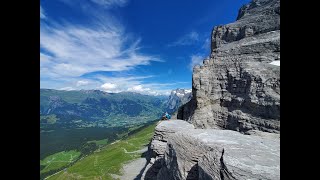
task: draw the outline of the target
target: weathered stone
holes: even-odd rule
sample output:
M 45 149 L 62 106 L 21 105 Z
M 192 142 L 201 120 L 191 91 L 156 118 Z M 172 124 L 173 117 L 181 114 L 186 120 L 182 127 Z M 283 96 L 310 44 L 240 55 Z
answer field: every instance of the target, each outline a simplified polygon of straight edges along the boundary
M 249 135 L 244 135 L 234 131 L 226 130 L 204 129 L 193 129 L 186 132 L 181 131 L 172 136 L 168 142 L 165 157 L 165 164 L 168 175 L 174 179 L 280 179 L 280 147 L 279 138 L 263 138 L 259 136 Z
M 194 127 L 193 125 L 182 120 L 170 119 L 171 120 L 166 120 L 162 121 L 156 126 L 154 134 L 153 140 L 157 140 L 165 142 L 167 142 L 169 136 L 174 133 L 180 131 L 186 131 L 190 129 L 193 129 Z
M 270 62 L 280 61 L 280 0 L 255 0 L 240 9 L 237 21 L 223 26 L 218 26 L 214 28 L 212 35 L 212 49 L 210 61 L 205 60 L 205 64 L 201 66 L 196 66 L 193 70 L 192 85 L 193 97 L 190 102 L 180 108 L 177 117 L 193 123 L 196 128 L 204 128 L 229 129 L 244 132 L 251 130 L 257 130 L 276 133 L 280 133 L 280 67 L 274 65 Z
M 165 132 L 161 129 L 164 128 L 167 132 L 168 128 L 171 135 L 167 135 L 167 142 L 161 141 L 161 148 L 158 146 L 153 146 L 153 152 L 159 152 L 152 157 L 143 174 L 143 179 L 155 179 L 159 180 L 184 179 L 279 179 L 280 169 L 280 138 L 279 134 L 270 133 L 258 131 L 248 131 L 252 135 L 245 135 L 235 131 L 228 130 L 206 129 L 195 129 L 191 126 L 186 125 L 185 121 L 175 120 L 170 127 L 168 121 L 164 121 L 158 124 L 157 131 Z M 150 144 L 159 144 L 159 140 L 154 139 Z M 164 144 L 166 147 L 164 150 Z
M 142 179 L 150 180 L 157 179 L 157 175 L 160 173 L 159 177 L 165 177 L 165 174 L 161 174 L 163 173 L 158 171 L 163 167 L 164 159 L 164 155 L 166 150 L 167 144 L 168 139 L 170 139 L 170 136 L 177 132 L 182 131 L 189 131 L 190 129 L 194 129 L 194 126 L 186 121 L 180 120 L 171 119 L 171 120 L 160 121 L 158 125 L 156 126 L 153 138 L 150 144 L 149 149 L 150 154 L 151 152 L 151 157 L 149 157 L 149 163 L 146 167 L 144 173 L 143 171 Z

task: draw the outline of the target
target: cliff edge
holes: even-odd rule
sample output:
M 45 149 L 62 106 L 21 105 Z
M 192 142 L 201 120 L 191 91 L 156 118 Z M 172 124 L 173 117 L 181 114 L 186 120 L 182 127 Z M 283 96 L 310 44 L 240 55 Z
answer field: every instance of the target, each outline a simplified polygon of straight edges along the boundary
M 199 180 L 203 179 L 208 180 L 245 179 L 280 179 L 280 135 L 275 133 L 270 133 L 258 131 L 255 135 L 245 135 L 235 131 L 230 130 L 208 129 L 195 129 L 193 125 L 183 120 L 171 120 L 160 122 L 155 129 L 155 132 L 149 148 L 149 155 L 148 162 L 142 175 L 142 179 L 149 180 Z

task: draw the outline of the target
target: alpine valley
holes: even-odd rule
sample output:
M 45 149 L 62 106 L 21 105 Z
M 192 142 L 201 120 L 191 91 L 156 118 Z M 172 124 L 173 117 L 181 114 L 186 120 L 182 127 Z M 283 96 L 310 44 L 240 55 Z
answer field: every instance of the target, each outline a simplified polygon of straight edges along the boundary
M 40 172 L 41 177 L 44 178 L 54 173 L 71 165 L 83 157 L 119 139 L 124 138 L 137 131 L 157 121 L 165 111 L 172 112 L 177 110 L 179 106 L 185 103 L 186 97 L 180 94 L 177 97 L 177 92 L 184 92 L 184 89 L 173 90 L 170 96 L 158 96 L 144 95 L 132 92 L 109 93 L 98 90 L 77 90 L 71 91 L 48 89 L 40 89 L 40 163 L 41 167 Z M 190 93 L 186 94 L 189 98 Z

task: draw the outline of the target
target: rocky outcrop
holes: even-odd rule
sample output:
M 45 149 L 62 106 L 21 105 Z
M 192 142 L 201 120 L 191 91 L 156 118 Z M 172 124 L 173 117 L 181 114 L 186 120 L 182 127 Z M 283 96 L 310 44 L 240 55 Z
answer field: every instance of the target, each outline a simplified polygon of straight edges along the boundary
M 167 142 L 171 135 L 177 133 L 175 132 L 184 131 L 189 131 L 190 129 L 194 129 L 194 126 L 191 124 L 181 120 L 170 120 L 168 121 L 162 121 L 156 126 L 153 138 L 150 144 L 149 148 L 149 152 L 151 155 L 148 160 L 150 162 L 147 166 L 145 171 L 142 176 L 142 179 L 147 179 L 151 180 L 152 179 L 156 179 L 160 169 L 162 168 L 164 161 L 164 155 L 166 150 L 167 144 Z
M 276 133 L 280 133 L 280 66 L 273 65 L 275 61 L 280 61 L 280 0 L 255 0 L 240 9 L 236 22 L 221 26 L 216 26 L 212 32 L 211 45 L 212 49 L 210 58 L 205 60 L 202 66 L 195 66 L 193 70 L 192 89 L 193 97 L 191 101 L 179 109 L 178 118 L 191 122 L 198 128 L 230 129 L 242 132 L 246 132 L 252 130 L 257 130 Z
M 192 125 L 180 120 L 173 120 L 171 121 L 164 121 L 157 125 L 154 137 L 151 143 L 150 149 L 153 153 L 153 160 L 151 160 L 144 173 L 143 179 L 171 180 L 176 179 L 182 180 L 185 179 L 260 179 L 280 179 L 280 134 L 266 133 L 261 132 L 254 135 L 245 135 L 235 131 L 228 130 L 206 129 L 194 129 Z

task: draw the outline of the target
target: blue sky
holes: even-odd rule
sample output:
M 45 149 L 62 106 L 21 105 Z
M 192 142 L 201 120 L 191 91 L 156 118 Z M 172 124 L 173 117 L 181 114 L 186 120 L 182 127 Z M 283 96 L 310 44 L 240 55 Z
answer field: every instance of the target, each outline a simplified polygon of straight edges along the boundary
M 235 21 L 239 8 L 250 0 L 127 0 L 40 0 L 40 87 L 65 90 L 84 89 L 97 89 L 111 92 L 132 91 L 151 95 L 168 94 L 172 89 L 181 88 L 191 89 L 192 79 L 192 67 L 197 64 L 201 64 L 204 58 L 210 54 L 210 41 L 211 31 L 214 26 L 229 23 Z

